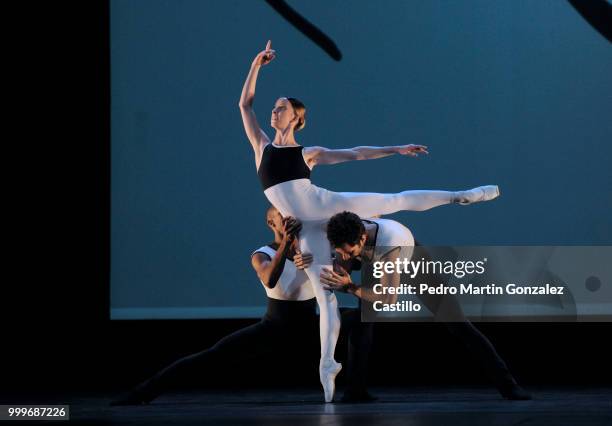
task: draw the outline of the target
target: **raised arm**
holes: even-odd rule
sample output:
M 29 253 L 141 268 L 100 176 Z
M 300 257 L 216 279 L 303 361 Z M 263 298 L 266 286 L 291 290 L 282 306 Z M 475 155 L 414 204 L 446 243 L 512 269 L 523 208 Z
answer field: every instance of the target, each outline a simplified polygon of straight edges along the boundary
M 311 168 L 317 165 L 328 165 L 351 161 L 376 159 L 386 157 L 394 154 L 407 155 L 415 157 L 420 153 L 428 154 L 427 146 L 410 144 L 408 145 L 390 146 L 386 147 L 362 146 L 346 149 L 330 149 L 318 146 L 304 148 L 304 155 L 305 158 Z
M 293 218 L 289 217 L 284 220 L 284 233 L 283 238 L 273 258 L 270 259 L 265 253 L 256 252 L 251 259 L 251 263 L 259 278 L 266 287 L 271 288 L 275 287 L 284 269 L 286 259 L 293 243 L 301 230 L 301 223 Z
M 267 42 L 266 49 L 259 53 L 253 61 L 245 82 L 243 88 L 239 102 L 239 106 L 246 134 L 254 150 L 256 158 L 256 163 L 259 164 L 259 158 L 262 146 L 270 142 L 269 138 L 260 127 L 257 121 L 253 107 L 257 77 L 260 68 L 273 60 L 275 56 L 275 51 L 271 49 L 271 41 Z

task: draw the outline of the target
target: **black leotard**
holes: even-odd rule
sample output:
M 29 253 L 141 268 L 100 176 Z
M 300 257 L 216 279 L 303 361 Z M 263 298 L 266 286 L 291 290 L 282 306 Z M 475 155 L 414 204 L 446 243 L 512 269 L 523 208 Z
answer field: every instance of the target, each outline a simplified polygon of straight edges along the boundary
M 302 151 L 304 146 L 294 146 L 276 147 L 273 143 L 269 143 L 264 148 L 258 171 L 258 175 L 261 181 L 264 190 L 279 183 L 297 179 L 309 179 L 311 172 L 304 159 Z

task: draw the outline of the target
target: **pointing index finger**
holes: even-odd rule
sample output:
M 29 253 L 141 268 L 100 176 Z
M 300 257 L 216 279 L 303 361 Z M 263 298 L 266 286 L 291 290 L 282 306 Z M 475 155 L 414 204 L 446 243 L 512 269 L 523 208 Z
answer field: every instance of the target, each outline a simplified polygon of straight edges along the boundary
M 270 50 L 271 46 L 271 40 L 269 40 L 267 41 L 266 50 Z

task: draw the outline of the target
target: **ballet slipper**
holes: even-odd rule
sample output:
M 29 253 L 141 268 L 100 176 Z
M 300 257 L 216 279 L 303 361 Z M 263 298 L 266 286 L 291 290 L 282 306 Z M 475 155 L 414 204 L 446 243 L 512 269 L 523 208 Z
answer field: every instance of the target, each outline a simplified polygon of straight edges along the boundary
M 463 191 L 458 191 L 454 193 L 452 199 L 452 203 L 457 203 L 462 205 L 466 205 L 474 203 L 488 201 L 492 200 L 496 198 L 500 195 L 500 191 L 498 185 L 488 185 L 474 188 L 469 190 Z
M 342 364 L 338 363 L 333 360 L 328 360 L 324 361 L 322 360 L 319 367 L 320 375 L 320 380 L 324 390 L 325 402 L 332 402 L 335 392 L 335 379 L 337 375 L 342 369 Z
M 500 384 L 497 386 L 498 390 L 502 397 L 508 400 L 530 400 L 533 398 L 531 394 L 520 386 L 515 382 L 510 382 L 508 383 Z
M 111 406 L 146 405 L 156 398 L 157 394 L 154 390 L 154 381 L 151 379 L 140 384 L 130 391 L 119 396 L 112 400 L 109 404 Z

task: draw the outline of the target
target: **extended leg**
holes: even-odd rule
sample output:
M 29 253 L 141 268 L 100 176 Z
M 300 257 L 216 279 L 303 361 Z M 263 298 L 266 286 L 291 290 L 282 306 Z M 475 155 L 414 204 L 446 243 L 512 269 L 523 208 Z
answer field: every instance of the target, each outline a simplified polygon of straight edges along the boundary
M 490 342 L 465 316 L 457 298 L 452 295 L 439 295 L 424 293 L 418 297 L 434 315 L 434 320 L 444 323 L 449 332 L 455 336 L 484 367 L 487 374 L 504 398 L 517 400 L 532 399 L 530 395 L 517 384 L 506 364 Z M 418 282 L 423 282 L 446 283 L 445 279 L 437 274 L 427 277 L 417 276 Z M 418 255 L 427 261 L 432 261 L 431 256 L 419 243 L 415 243 Z
M 111 402 L 111 405 L 135 405 L 148 403 L 166 391 L 187 380 L 200 379 L 201 375 L 195 373 L 219 366 L 226 362 L 233 362 L 250 358 L 274 351 L 284 339 L 277 326 L 266 321 L 261 321 L 250 326 L 237 331 L 225 337 L 210 348 L 181 358 L 166 367 L 128 393 L 119 397 Z
M 325 215 L 327 219 L 337 213 L 344 211 L 350 211 L 362 217 L 370 217 L 382 214 L 389 214 L 401 211 L 422 211 L 451 203 L 470 204 L 475 202 L 491 200 L 499 195 L 499 189 L 495 186 L 485 186 L 466 191 L 412 190 L 392 194 L 345 192 L 334 192 L 319 188 L 316 195 L 319 199 L 316 214 Z

